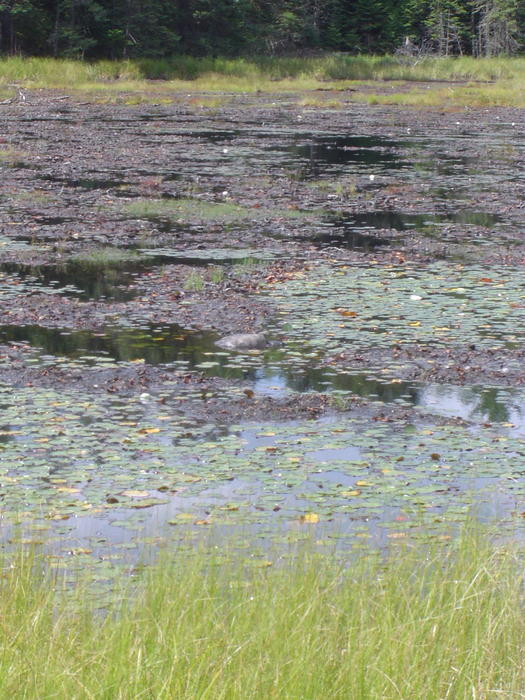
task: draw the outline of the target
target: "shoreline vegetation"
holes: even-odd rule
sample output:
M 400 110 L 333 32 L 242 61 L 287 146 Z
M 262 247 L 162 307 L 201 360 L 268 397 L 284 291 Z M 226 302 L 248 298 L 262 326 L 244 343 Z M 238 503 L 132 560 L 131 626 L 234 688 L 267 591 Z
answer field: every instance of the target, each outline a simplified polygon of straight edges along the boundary
M 245 700 L 263 698 L 427 698 L 466 698 L 524 697 L 525 619 L 523 615 L 523 565 L 516 548 L 492 545 L 481 532 L 471 533 L 467 528 L 459 539 L 433 545 L 392 546 L 388 555 L 378 552 L 341 562 L 341 555 L 319 555 L 308 544 L 284 558 L 252 559 L 239 553 L 206 549 L 161 554 L 159 561 L 129 579 L 125 589 L 113 592 L 114 602 L 107 602 L 80 580 L 73 588 L 60 585 L 61 573 L 51 571 L 48 557 L 20 547 L 4 559 L 0 601 L 1 638 L 0 696 L 23 698 L 204 698 Z
M 169 59 L 146 59 L 90 62 L 63 59 L 10 57 L 0 60 L 0 98 L 19 100 L 19 90 L 54 89 L 73 91 L 84 99 L 110 101 L 123 94 L 128 96 L 129 104 L 151 100 L 152 95 L 160 102 L 173 102 L 173 93 L 299 93 L 311 91 L 327 92 L 313 103 L 310 99 L 297 106 L 339 108 L 349 101 L 421 107 L 458 107 L 525 106 L 525 58 L 426 57 L 419 60 L 394 56 L 351 56 L 343 54 L 328 54 L 320 57 L 300 58 L 264 57 L 248 59 L 202 58 L 180 56 Z

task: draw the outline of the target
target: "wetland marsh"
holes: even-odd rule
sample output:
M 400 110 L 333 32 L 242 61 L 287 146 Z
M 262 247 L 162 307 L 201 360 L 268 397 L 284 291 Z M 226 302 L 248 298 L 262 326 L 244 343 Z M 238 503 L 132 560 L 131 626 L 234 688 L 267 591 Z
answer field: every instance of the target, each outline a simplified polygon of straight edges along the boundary
M 339 108 L 308 107 L 285 94 L 225 95 L 212 107 L 181 94 L 170 104 L 96 104 L 42 90 L 32 90 L 22 102 L 1 105 L 4 129 L 0 210 L 0 500 L 5 541 L 20 527 L 27 541 L 41 542 L 59 560 L 74 552 L 79 567 L 93 566 L 101 579 L 142 556 L 145 547 L 195 542 L 206 528 L 265 559 L 267 547 L 311 538 L 347 551 L 423 538 L 447 538 L 472 514 L 519 541 L 523 538 L 525 397 L 524 353 L 525 289 L 523 112 L 508 108 L 430 111 L 357 104 L 338 92 Z M 215 345 L 220 336 L 265 330 L 271 342 L 265 351 L 228 352 Z

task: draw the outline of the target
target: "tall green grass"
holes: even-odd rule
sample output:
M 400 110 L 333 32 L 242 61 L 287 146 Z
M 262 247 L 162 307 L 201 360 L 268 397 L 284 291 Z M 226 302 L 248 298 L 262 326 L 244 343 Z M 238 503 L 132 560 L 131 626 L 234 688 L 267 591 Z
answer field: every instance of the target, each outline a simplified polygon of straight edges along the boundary
M 431 554 L 422 549 L 398 551 L 385 561 L 374 555 L 344 566 L 335 559 L 304 552 L 280 565 L 255 567 L 234 554 L 226 559 L 203 553 L 167 556 L 128 591 L 124 601 L 101 613 L 80 588 L 76 595 L 55 593 L 37 558 L 16 556 L 0 582 L 0 697 L 128 700 L 132 698 L 222 700 L 279 699 L 436 699 L 472 700 L 523 697 L 525 685 L 525 622 L 523 606 L 523 565 L 514 553 L 489 547 L 478 538 L 466 536 L 458 546 Z
M 471 57 L 445 58 L 429 57 L 419 60 L 402 60 L 394 56 L 350 56 L 342 54 L 329 54 L 319 57 L 260 57 L 228 59 L 224 58 L 177 56 L 170 59 L 152 59 L 87 62 L 59 59 L 9 57 L 0 60 L 0 94 L 17 100 L 16 86 L 24 88 L 52 88 L 80 94 L 83 99 L 99 102 L 115 102 L 131 105 L 151 101 L 162 103 L 184 98 L 193 109 L 221 107 L 228 98 L 224 94 L 263 92 L 297 93 L 321 88 L 339 90 L 351 85 L 358 90 L 343 95 L 344 100 L 304 98 L 298 106 L 338 109 L 345 108 L 345 101 L 394 104 L 408 106 L 456 108 L 460 107 L 525 106 L 525 58 L 503 58 L 475 59 Z M 391 88 L 384 89 L 384 81 L 403 81 L 400 91 L 392 94 Z M 433 89 L 421 88 L 420 81 L 437 81 Z M 223 93 L 220 98 L 207 95 L 196 98 L 195 93 Z M 455 82 L 454 87 L 441 85 L 439 81 Z M 376 92 L 373 88 L 374 83 L 381 86 Z M 367 89 L 358 91 L 363 82 Z
M 237 88 L 254 89 L 275 89 L 274 82 L 289 81 L 308 86 L 328 81 L 380 80 L 503 80 L 522 78 L 525 67 L 525 58 L 503 58 L 475 59 L 470 57 L 448 58 L 429 57 L 418 61 L 403 61 L 394 56 L 352 56 L 341 54 L 329 54 L 324 56 L 307 58 L 263 57 L 227 59 L 223 58 L 178 56 L 170 59 L 151 59 L 87 62 L 62 59 L 9 57 L 0 60 L 0 83 L 19 83 L 36 87 L 84 88 L 97 86 L 101 89 L 118 84 L 129 90 L 137 89 L 144 80 L 191 82 L 204 89 L 208 85 L 210 89 L 233 90 Z M 149 86 L 159 90 L 165 86 Z

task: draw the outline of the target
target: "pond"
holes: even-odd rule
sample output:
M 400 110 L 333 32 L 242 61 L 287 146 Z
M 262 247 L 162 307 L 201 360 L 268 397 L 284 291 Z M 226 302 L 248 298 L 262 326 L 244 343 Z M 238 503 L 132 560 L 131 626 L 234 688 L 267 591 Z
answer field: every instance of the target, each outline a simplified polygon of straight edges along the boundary
M 78 107 L 74 120 L 43 113 L 5 123 L 12 137 L 30 141 L 24 166 L 38 153 L 38 167 L 3 166 L 8 194 L 2 208 L 0 296 L 3 312 L 0 334 L 0 493 L 5 541 L 20 527 L 26 539 L 41 542 L 60 558 L 75 552 L 77 567 L 99 567 L 102 580 L 121 564 L 139 561 L 151 545 L 197 540 L 207 528 L 218 542 L 224 536 L 264 547 L 313 537 L 350 551 L 417 538 L 449 536 L 471 514 L 518 538 L 523 536 L 525 389 L 522 370 L 525 317 L 521 212 L 512 207 L 524 147 L 514 133 L 483 121 L 483 128 L 468 131 L 449 115 L 444 126 L 421 114 L 408 129 L 394 110 L 380 110 L 372 123 L 366 109 L 356 109 L 352 124 L 345 112 L 301 111 L 284 97 L 269 106 L 262 98 L 193 115 L 171 108 Z M 163 218 L 122 216 L 121 200 L 145 199 L 234 205 L 247 214 L 233 224 L 207 214 Z M 409 240 L 461 241 L 481 249 L 461 259 L 418 250 L 410 257 L 400 248 Z M 263 329 L 267 332 L 267 348 L 228 353 L 215 344 L 222 334 Z M 102 234 L 107 247 L 124 254 L 121 261 L 85 263 Z

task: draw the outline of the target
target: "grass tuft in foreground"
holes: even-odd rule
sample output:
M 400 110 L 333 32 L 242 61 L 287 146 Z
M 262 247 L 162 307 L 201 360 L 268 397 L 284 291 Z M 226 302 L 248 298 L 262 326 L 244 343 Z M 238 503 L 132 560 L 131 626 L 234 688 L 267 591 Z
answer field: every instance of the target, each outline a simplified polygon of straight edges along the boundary
M 525 637 L 522 565 L 514 553 L 485 546 L 480 538 L 468 536 L 448 551 L 398 550 L 386 561 L 372 555 L 344 566 L 333 559 L 304 552 L 283 563 L 241 561 L 240 555 L 180 554 L 165 558 L 128 592 L 128 602 L 101 613 L 79 587 L 78 594 L 54 593 L 38 559 L 19 554 L 3 574 L 0 595 L 0 696 L 23 698 L 197 698 L 201 699 L 320 698 L 368 699 L 391 698 L 468 698 L 523 697 Z

